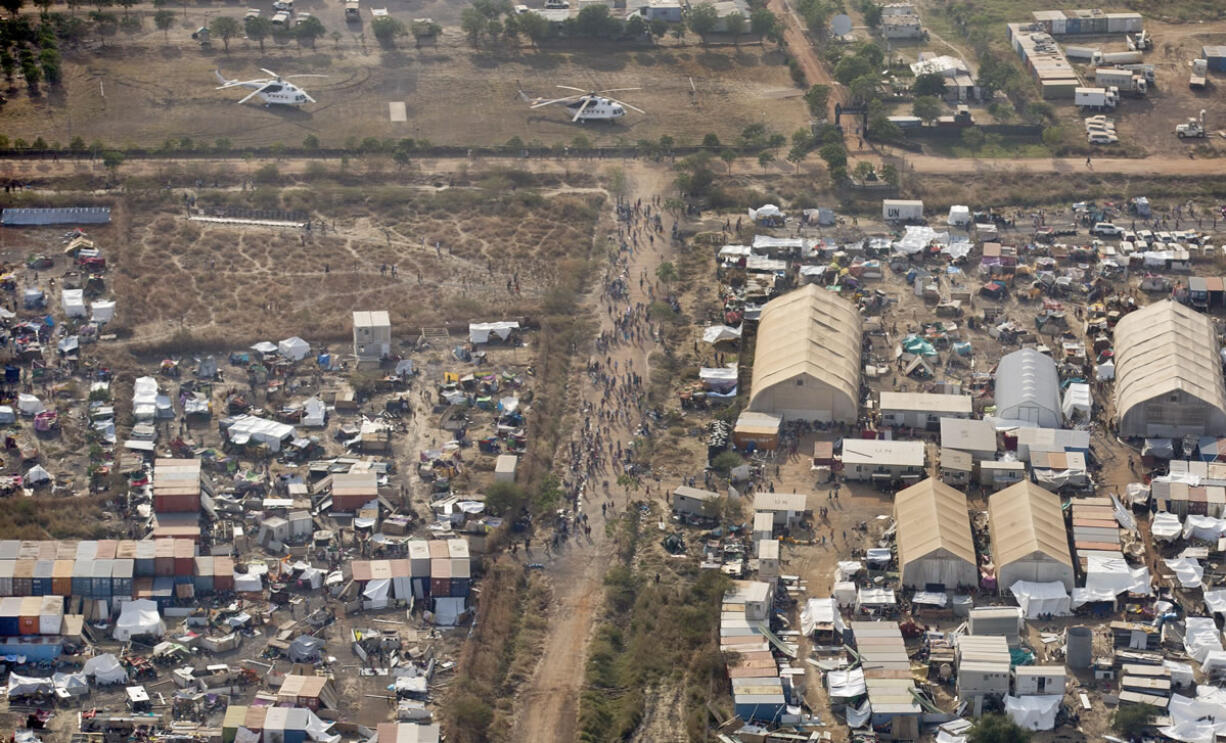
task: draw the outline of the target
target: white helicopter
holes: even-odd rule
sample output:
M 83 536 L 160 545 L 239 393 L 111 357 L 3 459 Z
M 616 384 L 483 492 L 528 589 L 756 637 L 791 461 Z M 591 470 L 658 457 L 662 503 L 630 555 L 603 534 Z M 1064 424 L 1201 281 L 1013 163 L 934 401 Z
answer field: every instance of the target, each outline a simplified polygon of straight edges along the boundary
M 568 90 L 579 91 L 575 94 L 554 99 L 530 98 L 521 90 L 521 97 L 531 104 L 529 108 L 536 109 L 551 105 L 563 105 L 568 111 L 573 113 L 572 122 L 603 121 L 612 121 L 624 117 L 627 109 L 641 113 L 645 113 L 642 109 L 607 96 L 608 93 L 639 90 L 642 88 L 628 88 L 597 91 L 588 91 L 570 86 L 559 85 L 555 87 Z
M 284 78 L 268 69 L 259 68 L 272 77 L 268 78 L 244 81 L 224 78 L 219 71 L 214 71 L 218 79 L 222 84 L 216 88 L 220 90 L 238 87 L 253 89 L 254 90 L 236 103 L 243 104 L 258 95 L 267 106 L 272 104 L 296 106 L 317 102 L 306 91 L 294 84 L 286 81 L 290 78 L 309 77 L 328 77 L 324 75 L 306 74 L 291 75 Z

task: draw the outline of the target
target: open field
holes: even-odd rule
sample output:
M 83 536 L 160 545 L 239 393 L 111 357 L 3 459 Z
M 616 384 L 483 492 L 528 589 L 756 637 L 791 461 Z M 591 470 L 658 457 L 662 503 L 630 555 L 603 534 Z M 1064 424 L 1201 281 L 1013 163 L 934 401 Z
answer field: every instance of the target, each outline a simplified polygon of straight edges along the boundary
M 494 53 L 469 47 L 457 28 L 448 28 L 437 45 L 415 50 L 410 39 L 397 50 L 383 50 L 357 25 L 344 25 L 338 4 L 314 5 L 308 0 L 301 7 L 319 16 L 328 29 L 343 32 L 341 40 L 320 39 L 314 50 L 267 43 L 263 55 L 255 43 L 235 38 L 227 55 L 218 42 L 212 50 L 200 50 L 186 36 L 208 18 L 196 11 L 164 41 L 161 32 L 151 31 L 113 40 L 104 47 L 65 53 L 64 88 L 35 101 L 15 89 L 3 113 L 5 135 L 31 141 L 37 136 L 66 145 L 75 136 L 116 146 L 157 147 L 169 138 L 189 137 L 208 147 L 223 138 L 233 146 L 298 146 L 312 134 L 326 147 L 352 145 L 368 137 L 387 139 L 415 138 L 445 145 L 498 145 L 516 136 L 528 143 L 568 144 L 581 135 L 596 145 L 657 139 L 666 133 L 678 141 L 698 142 L 709 131 L 729 140 L 749 124 L 766 123 L 778 132 L 789 133 L 807 121 L 782 54 L 772 47 L 712 48 L 667 46 L 585 45 Z M 560 107 L 531 111 L 517 94 L 520 87 L 533 96 L 554 96 L 557 84 L 599 89 L 641 87 L 622 96 L 647 114 L 632 113 L 617 124 L 573 125 Z M 236 106 L 243 92 L 216 90 L 215 69 L 242 80 L 262 76 L 261 66 L 283 75 L 320 73 L 328 78 L 297 81 L 320 102 L 297 109 L 267 109 L 255 102 Z M 406 103 L 406 122 L 390 121 L 389 102 Z M 405 21 L 414 16 L 391 9 Z M 242 15 L 235 7 L 226 14 Z

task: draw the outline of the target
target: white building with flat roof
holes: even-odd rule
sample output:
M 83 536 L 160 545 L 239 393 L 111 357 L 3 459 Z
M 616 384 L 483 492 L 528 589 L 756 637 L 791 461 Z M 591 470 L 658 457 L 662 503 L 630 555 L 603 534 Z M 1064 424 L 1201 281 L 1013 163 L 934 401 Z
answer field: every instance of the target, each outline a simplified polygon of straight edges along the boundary
M 848 479 L 861 481 L 874 480 L 888 481 L 913 479 L 917 480 L 924 475 L 926 456 L 925 443 L 916 441 L 897 441 L 844 438 L 842 456 L 844 476 Z
M 372 362 L 377 363 L 391 354 L 391 329 L 388 311 L 354 311 L 353 316 L 353 334 L 354 354 L 359 362 Z

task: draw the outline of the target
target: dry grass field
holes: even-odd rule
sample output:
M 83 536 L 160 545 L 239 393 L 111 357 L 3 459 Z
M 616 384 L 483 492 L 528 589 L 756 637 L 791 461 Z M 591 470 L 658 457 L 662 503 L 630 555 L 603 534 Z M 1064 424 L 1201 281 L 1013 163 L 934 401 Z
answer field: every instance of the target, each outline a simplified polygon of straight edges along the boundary
M 300 145 L 308 135 L 315 135 L 325 147 L 340 147 L 370 137 L 384 139 L 415 138 L 446 145 L 499 145 L 513 137 L 545 144 L 571 143 L 577 135 L 607 145 L 669 135 L 680 142 L 697 142 L 709 131 L 729 140 L 751 123 L 765 123 L 786 134 L 805 124 L 805 108 L 790 78 L 784 57 L 772 45 L 704 48 L 695 43 L 659 47 L 587 44 L 535 51 L 527 47 L 494 51 L 472 49 L 455 26 L 448 26 L 437 44 L 416 50 L 410 38 L 391 51 L 380 48 L 364 25 L 344 23 L 339 3 L 303 1 L 299 10 L 309 10 L 342 38 L 318 40 L 315 50 L 267 41 L 264 54 L 254 42 L 232 39 L 228 55 L 219 43 L 204 51 L 188 38 L 189 32 L 219 13 L 241 17 L 242 7 L 190 7 L 189 16 L 165 37 L 152 29 L 151 6 L 140 6 L 146 32 L 111 38 L 103 48 L 91 41 L 87 49 L 65 52 L 65 81 L 63 87 L 37 100 L 14 88 L 3 111 L 5 135 L 31 141 L 37 136 L 66 146 L 74 136 L 115 146 L 157 147 L 167 140 L 185 137 L 211 146 L 220 138 L 235 146 Z M 622 96 L 647 114 L 632 113 L 616 124 L 573 125 L 560 107 L 531 111 L 517 94 L 521 87 L 533 96 L 554 96 L 559 84 L 595 89 L 641 87 Z M 328 77 L 297 80 L 318 102 L 300 108 L 265 108 L 257 101 L 235 106 L 245 91 L 216 91 L 215 69 L 232 78 L 262 78 L 261 67 L 286 75 L 309 73 Z M 406 122 L 391 122 L 390 102 L 406 103 Z M 416 16 L 413 8 L 392 3 L 391 13 L 405 22 Z M 251 5 L 268 8 L 272 2 L 261 0 Z

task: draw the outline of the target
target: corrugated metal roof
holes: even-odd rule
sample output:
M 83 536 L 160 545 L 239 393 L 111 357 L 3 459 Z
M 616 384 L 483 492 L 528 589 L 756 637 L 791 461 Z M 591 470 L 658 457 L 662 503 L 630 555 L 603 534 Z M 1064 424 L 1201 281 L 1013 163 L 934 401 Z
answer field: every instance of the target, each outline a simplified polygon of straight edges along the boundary
M 939 413 L 962 413 L 970 415 L 973 409 L 973 401 L 971 396 L 928 393 L 913 393 L 881 391 L 880 396 L 880 411 L 909 411 Z
M 1059 497 L 1025 479 L 994 494 L 989 499 L 989 526 L 993 559 L 998 569 L 1011 562 L 1038 553 L 1064 565 L 1073 566 Z
M 0 223 L 6 226 L 37 226 L 63 224 L 106 224 L 110 222 L 110 207 L 68 207 L 66 208 L 6 208 L 0 216 Z
M 900 567 L 904 567 L 941 549 L 973 566 L 976 565 L 976 554 L 970 527 L 965 495 L 935 478 L 930 478 L 896 493 L 894 506 Z
M 763 391 L 775 385 L 792 381 L 799 375 L 806 374 L 827 385 L 844 398 L 844 404 L 850 409 L 857 409 L 861 366 L 861 318 L 856 307 L 829 290 L 811 284 L 770 301 L 762 308 L 754 362 L 749 409 L 757 409 L 755 403 Z
M 1019 407 L 1038 407 L 1044 414 L 1038 422 L 1042 426 L 1045 420 L 1053 427 L 1058 427 L 1062 417 L 1059 395 L 1059 378 L 1053 359 L 1033 349 L 1026 348 L 1006 355 L 1001 359 L 996 373 L 995 400 L 1000 417 L 1007 418 Z
M 1197 398 L 1226 416 L 1226 397 L 1215 329 L 1210 318 L 1171 300 L 1164 300 L 1128 314 L 1120 319 L 1115 330 L 1115 358 L 1116 370 L 1115 391 L 1116 413 L 1121 420 L 1134 407 L 1164 394 L 1180 391 Z

